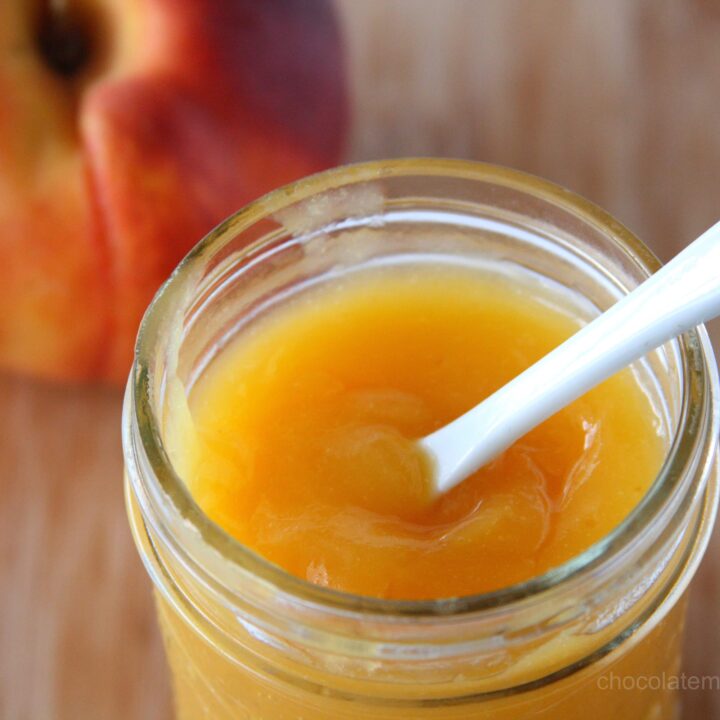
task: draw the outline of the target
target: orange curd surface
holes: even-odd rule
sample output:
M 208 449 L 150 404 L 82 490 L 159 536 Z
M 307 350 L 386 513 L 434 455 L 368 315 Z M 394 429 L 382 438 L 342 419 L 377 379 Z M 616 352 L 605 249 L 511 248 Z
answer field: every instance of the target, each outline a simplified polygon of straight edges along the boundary
M 237 335 L 204 372 L 189 396 L 190 420 L 175 424 L 168 441 L 171 457 L 202 509 L 238 540 L 297 576 L 330 588 L 387 598 L 417 599 L 466 595 L 500 588 L 536 576 L 578 554 L 612 530 L 636 506 L 660 468 L 665 448 L 661 424 L 636 375 L 626 369 L 557 414 L 444 497 L 431 503 L 426 496 L 427 463 L 411 442 L 460 415 L 573 333 L 582 322 L 523 282 L 462 267 L 417 265 L 363 271 L 305 291 L 261 315 Z

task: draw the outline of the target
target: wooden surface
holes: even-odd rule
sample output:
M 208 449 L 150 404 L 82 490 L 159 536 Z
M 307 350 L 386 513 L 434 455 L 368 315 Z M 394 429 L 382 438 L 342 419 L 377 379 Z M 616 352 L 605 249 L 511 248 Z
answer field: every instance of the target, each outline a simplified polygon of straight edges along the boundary
M 608 208 L 666 258 L 720 215 L 720 84 L 720 2 L 707 0 L 342 0 L 340 7 L 347 37 L 355 108 L 348 158 L 357 159 L 410 155 L 443 155 L 475 158 L 521 168 L 560 182 Z M 122 502 L 119 436 L 120 392 L 103 389 L 59 388 L 19 379 L 0 378 L 0 455 L 3 469 L 0 508 L 0 720 L 168 720 L 171 716 L 167 677 L 150 601 L 149 584 L 131 543 Z M 694 586 L 685 671 L 699 675 L 715 675 L 720 667 L 720 537 L 717 532 Z M 685 720 L 720 717 L 720 692 L 693 692 L 685 694 Z

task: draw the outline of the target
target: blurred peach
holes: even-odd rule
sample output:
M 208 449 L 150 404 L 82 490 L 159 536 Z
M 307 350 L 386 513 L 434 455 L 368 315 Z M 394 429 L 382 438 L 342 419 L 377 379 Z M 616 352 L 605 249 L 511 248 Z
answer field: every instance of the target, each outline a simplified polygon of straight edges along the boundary
M 338 162 L 348 119 L 341 40 L 329 0 L 66 0 L 5 0 L 0 5 L 0 367 L 51 378 L 121 380 L 128 372 L 138 321 L 156 289 L 190 247 L 225 216 L 274 187 Z

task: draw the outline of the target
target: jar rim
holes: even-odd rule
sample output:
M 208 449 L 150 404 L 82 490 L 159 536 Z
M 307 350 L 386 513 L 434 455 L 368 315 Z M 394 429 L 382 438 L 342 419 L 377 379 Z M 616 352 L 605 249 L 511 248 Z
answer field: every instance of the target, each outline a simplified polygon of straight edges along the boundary
M 328 610 L 359 612 L 387 617 L 419 617 L 456 616 L 501 607 L 539 595 L 596 568 L 610 556 L 622 553 L 645 525 L 658 516 L 679 487 L 706 428 L 698 418 L 710 416 L 714 436 L 717 426 L 717 372 L 707 358 L 710 343 L 702 326 L 685 333 L 675 341 L 680 351 L 683 377 L 679 419 L 663 465 L 643 499 L 620 524 L 586 550 L 542 574 L 504 588 L 467 596 L 420 600 L 391 600 L 349 593 L 315 585 L 275 565 L 228 534 L 202 511 L 173 467 L 163 443 L 160 423 L 151 401 L 153 352 L 165 319 L 179 315 L 186 296 L 181 290 L 197 265 L 241 231 L 289 206 L 327 190 L 389 177 L 414 176 L 441 176 L 489 182 L 526 192 L 569 211 L 611 235 L 614 242 L 650 275 L 660 267 L 660 261 L 637 237 L 605 211 L 584 198 L 549 181 L 516 170 L 474 161 L 437 158 L 406 158 L 345 165 L 312 175 L 273 191 L 242 208 L 205 236 L 188 254 L 157 293 L 145 315 L 138 334 L 134 362 L 128 385 L 128 399 L 138 420 L 140 445 L 160 492 L 170 500 L 162 508 L 176 520 L 188 521 L 211 549 L 230 562 L 291 597 Z M 257 250 L 266 241 L 261 240 L 242 249 L 242 257 Z

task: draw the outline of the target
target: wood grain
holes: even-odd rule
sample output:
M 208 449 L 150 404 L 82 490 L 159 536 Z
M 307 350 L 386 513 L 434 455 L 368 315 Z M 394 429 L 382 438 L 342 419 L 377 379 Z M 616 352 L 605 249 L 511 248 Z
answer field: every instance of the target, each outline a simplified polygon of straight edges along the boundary
M 169 696 L 164 660 L 155 624 L 148 583 L 128 533 L 122 498 L 122 456 L 119 444 L 120 392 L 97 389 L 57 388 L 22 380 L 0 379 L 0 452 L 3 459 L 2 499 L 0 510 L 0 717 L 4 720 L 64 720 L 169 718 Z
M 473 158 L 520 168 L 559 182 L 606 207 L 666 258 L 720 215 L 720 136 L 717 117 L 720 111 L 720 3 L 708 0 L 340 0 L 339 6 L 347 38 L 355 115 L 347 156 L 352 160 L 407 155 L 440 155 Z M 171 716 L 167 677 L 151 605 L 149 585 L 131 542 L 123 508 L 119 438 L 120 392 L 100 389 L 59 388 L 16 378 L 0 378 L 0 454 L 3 471 L 0 510 L 0 719 L 5 720 L 169 720 Z M 720 599 L 720 535 L 717 531 L 694 586 L 688 633 L 686 671 L 699 675 L 715 675 L 720 665 L 720 628 L 715 620 Z M 720 718 L 720 692 L 686 692 L 684 719 Z

